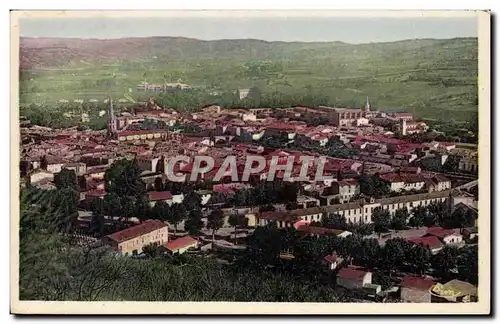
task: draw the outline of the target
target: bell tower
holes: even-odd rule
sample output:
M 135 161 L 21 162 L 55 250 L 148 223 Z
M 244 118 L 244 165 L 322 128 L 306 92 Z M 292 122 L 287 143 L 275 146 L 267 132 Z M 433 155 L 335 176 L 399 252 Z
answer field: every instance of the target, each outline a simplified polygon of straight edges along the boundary
M 107 128 L 108 132 L 108 136 L 113 137 L 115 137 L 117 132 L 117 122 L 115 113 L 113 108 L 113 104 L 111 96 L 108 96 L 108 106 L 109 104 L 108 111 L 108 123 Z
M 369 101 L 368 96 L 366 96 L 365 106 L 364 107 L 363 112 L 366 114 L 370 112 L 370 108 L 371 108 Z

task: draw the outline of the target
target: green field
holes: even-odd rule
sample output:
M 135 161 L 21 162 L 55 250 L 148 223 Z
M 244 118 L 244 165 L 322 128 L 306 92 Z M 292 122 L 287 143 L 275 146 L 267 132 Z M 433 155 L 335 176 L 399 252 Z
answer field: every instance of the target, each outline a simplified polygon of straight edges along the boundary
M 264 96 L 302 96 L 325 97 L 328 105 L 358 107 L 364 103 L 365 97 L 369 96 L 372 107 L 415 111 L 418 117 L 449 120 L 468 120 L 477 117 L 478 106 L 477 81 L 477 39 L 464 38 L 447 40 L 414 40 L 386 43 L 355 45 L 340 43 L 300 43 L 266 42 L 251 40 L 181 43 L 174 47 L 155 44 L 144 51 L 141 58 L 72 59 L 61 67 L 47 65 L 25 70 L 21 74 L 20 104 L 26 106 L 35 103 L 53 104 L 60 100 L 91 99 L 103 100 L 108 93 L 119 99 L 132 87 L 132 97 L 143 98 L 145 93 L 136 93 L 136 85 L 145 79 L 150 83 L 176 82 L 180 80 L 197 88 L 207 94 L 215 92 L 230 93 L 239 88 L 258 87 Z M 190 110 L 198 107 L 183 107 Z

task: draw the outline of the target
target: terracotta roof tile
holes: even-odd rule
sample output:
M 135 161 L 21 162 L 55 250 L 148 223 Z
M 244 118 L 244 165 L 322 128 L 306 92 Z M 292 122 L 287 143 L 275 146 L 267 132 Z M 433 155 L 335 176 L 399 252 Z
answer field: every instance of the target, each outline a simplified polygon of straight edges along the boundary
M 148 197 L 150 201 L 169 200 L 173 197 L 170 191 L 150 191 L 152 192 L 148 192 Z
M 406 276 L 402 279 L 401 286 L 402 287 L 411 288 L 424 291 L 428 291 L 436 282 L 429 278 L 420 277 L 414 276 Z
M 198 243 L 198 240 L 190 236 L 186 236 L 179 238 L 168 243 L 164 245 L 168 250 L 173 251 L 177 250 L 178 249 L 193 245 Z
M 363 270 L 351 267 L 348 267 L 340 269 L 337 275 L 342 278 L 346 279 L 357 280 L 362 280 L 364 277 L 368 272 L 368 271 Z
M 129 240 L 146 234 L 151 232 L 169 226 L 162 221 L 156 220 L 147 220 L 141 224 L 134 226 L 128 228 L 118 232 L 108 235 L 107 237 L 114 241 L 119 243 L 124 242 Z
M 422 244 L 422 245 L 430 248 L 431 249 L 437 249 L 441 247 L 441 243 L 437 237 L 433 236 L 429 236 L 427 237 L 418 237 L 408 238 L 407 240 L 412 243 L 417 244 Z

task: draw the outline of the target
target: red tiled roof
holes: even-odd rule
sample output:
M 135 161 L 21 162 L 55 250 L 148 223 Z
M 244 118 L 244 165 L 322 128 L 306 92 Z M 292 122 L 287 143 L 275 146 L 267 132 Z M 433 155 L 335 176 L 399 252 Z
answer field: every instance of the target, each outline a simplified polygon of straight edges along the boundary
M 269 211 L 265 212 L 261 212 L 259 218 L 262 219 L 272 220 L 287 221 L 292 221 L 297 219 L 297 217 L 293 215 L 289 212 L 275 211 Z
M 152 192 L 148 192 L 148 197 L 150 201 L 169 200 L 173 197 L 170 191 L 150 191 Z
M 340 269 L 337 275 L 342 278 L 346 279 L 357 280 L 362 280 L 364 277 L 368 272 L 360 269 L 358 269 L 351 267 L 348 267 Z
M 380 176 L 380 178 L 384 181 L 385 181 L 393 183 L 397 182 L 412 183 L 425 182 L 425 178 L 419 174 L 413 174 L 403 173 L 399 174 L 395 173 L 388 173 Z
M 157 129 L 155 130 L 126 130 L 119 132 L 118 131 L 118 136 L 141 135 L 144 134 L 149 134 L 164 133 L 168 130 L 161 129 Z
M 147 220 L 141 224 L 137 225 L 109 235 L 107 237 L 118 243 L 124 242 L 129 240 L 146 234 L 150 232 L 169 226 L 163 222 L 159 220 Z
M 428 291 L 436 282 L 429 278 L 420 277 L 414 276 L 406 276 L 402 279 L 401 286 L 402 287 L 411 288 L 424 291 Z
M 307 226 L 311 223 L 308 221 L 299 221 L 295 223 L 294 226 L 298 231 L 300 227 L 305 226 Z
M 173 251 L 177 250 L 178 249 L 193 245 L 198 243 L 198 240 L 190 236 L 186 236 L 179 238 L 168 243 L 164 245 L 168 250 Z
M 336 262 L 339 258 L 338 257 L 336 254 L 331 254 L 324 257 L 325 262 L 326 261 L 332 263 Z
M 453 229 L 444 229 L 441 227 L 429 227 L 425 235 L 431 235 L 442 239 L 443 238 L 447 236 L 455 233 L 455 230 Z
M 422 245 L 430 248 L 431 249 L 437 249 L 441 247 L 441 243 L 437 237 L 433 236 L 429 236 L 427 237 L 418 237 L 408 238 L 407 240 L 412 243 L 417 244 L 422 244 Z

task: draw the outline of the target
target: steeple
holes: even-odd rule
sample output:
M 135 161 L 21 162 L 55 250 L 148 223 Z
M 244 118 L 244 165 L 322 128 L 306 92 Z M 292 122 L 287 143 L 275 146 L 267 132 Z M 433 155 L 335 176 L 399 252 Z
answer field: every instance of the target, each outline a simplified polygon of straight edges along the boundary
M 117 126 L 116 117 L 114 112 L 112 99 L 111 96 L 108 96 L 109 111 L 108 112 L 108 135 L 113 136 L 117 133 Z
M 370 105 L 369 101 L 368 96 L 366 96 L 365 109 L 364 108 L 365 112 L 369 112 L 370 110 Z

